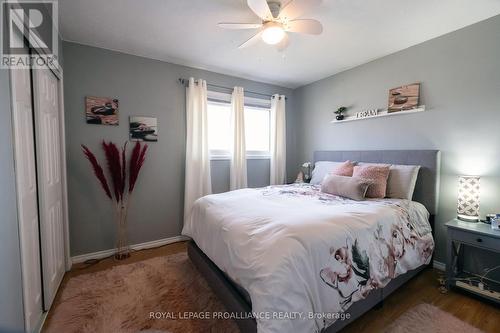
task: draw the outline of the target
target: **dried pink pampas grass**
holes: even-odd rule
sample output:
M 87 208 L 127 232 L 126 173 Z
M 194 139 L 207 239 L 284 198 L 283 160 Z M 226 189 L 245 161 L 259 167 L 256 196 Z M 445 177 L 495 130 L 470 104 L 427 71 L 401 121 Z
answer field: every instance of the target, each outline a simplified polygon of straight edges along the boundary
M 128 177 L 129 181 L 128 193 L 125 193 L 127 178 L 127 166 L 126 159 L 127 143 L 126 141 L 121 150 L 112 142 L 107 143 L 103 140 L 102 145 L 105 154 L 108 170 L 110 176 L 113 189 L 112 193 L 109 185 L 102 168 L 94 154 L 84 144 L 82 147 L 84 154 L 91 164 L 95 175 L 108 198 L 113 200 L 113 194 L 116 204 L 116 219 L 118 227 L 117 248 L 116 258 L 123 259 L 130 255 L 127 238 L 126 226 L 130 197 L 134 189 L 141 169 L 144 164 L 148 145 L 141 146 L 140 142 L 136 142 L 132 152 L 129 164 L 129 173 Z

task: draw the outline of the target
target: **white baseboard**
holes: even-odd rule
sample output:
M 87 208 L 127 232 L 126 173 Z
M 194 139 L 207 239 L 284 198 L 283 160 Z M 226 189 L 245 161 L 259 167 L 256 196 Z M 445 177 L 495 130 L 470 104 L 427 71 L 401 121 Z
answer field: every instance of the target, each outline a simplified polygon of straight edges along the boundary
M 444 271 L 446 270 L 446 266 L 445 263 L 434 260 L 433 263 L 433 268 L 437 269 L 438 270 Z
M 176 236 L 157 240 L 148 242 L 131 245 L 130 248 L 133 250 L 139 250 L 157 247 L 177 242 L 184 241 L 188 240 L 190 238 L 183 236 Z M 100 259 L 105 258 L 111 256 L 115 253 L 116 249 L 108 249 L 110 250 L 105 250 L 86 254 L 75 256 L 71 258 L 72 264 L 81 263 L 86 261 L 90 259 Z
M 46 320 L 48 313 L 48 311 L 44 312 L 43 312 L 39 320 L 39 322 L 33 330 L 33 332 L 40 333 L 42 332 L 42 329 Z

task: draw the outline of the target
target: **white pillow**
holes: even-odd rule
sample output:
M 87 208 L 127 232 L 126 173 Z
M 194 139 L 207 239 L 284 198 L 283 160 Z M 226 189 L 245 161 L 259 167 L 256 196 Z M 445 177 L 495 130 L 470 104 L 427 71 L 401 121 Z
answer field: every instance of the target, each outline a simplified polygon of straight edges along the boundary
M 386 193 L 386 197 L 391 198 L 396 198 L 403 199 L 412 200 L 413 194 L 415 187 L 417 179 L 420 166 L 406 165 L 391 165 L 388 180 Z
M 329 173 L 335 168 L 339 165 L 343 163 L 343 162 L 321 161 L 317 161 L 319 162 L 316 162 L 313 170 L 311 179 L 310 184 L 320 184 L 325 176 Z

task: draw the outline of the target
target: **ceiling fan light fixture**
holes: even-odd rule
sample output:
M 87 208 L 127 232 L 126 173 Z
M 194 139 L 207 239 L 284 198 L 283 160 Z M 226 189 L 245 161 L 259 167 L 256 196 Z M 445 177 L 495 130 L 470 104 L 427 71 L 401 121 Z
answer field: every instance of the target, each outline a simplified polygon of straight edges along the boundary
M 261 19 L 261 23 L 219 23 L 218 26 L 225 29 L 259 29 L 254 35 L 238 46 L 239 50 L 254 44 L 260 40 L 269 45 L 277 46 L 277 50 L 281 52 L 289 46 L 289 33 L 298 33 L 314 35 L 322 34 L 323 28 L 319 21 L 312 19 L 299 18 L 304 11 L 313 6 L 321 4 L 322 0 L 246 0 L 248 7 Z
M 282 26 L 282 25 L 275 23 L 268 23 L 263 31 L 261 36 L 263 41 L 269 45 L 273 45 L 277 44 L 282 41 L 286 34 Z

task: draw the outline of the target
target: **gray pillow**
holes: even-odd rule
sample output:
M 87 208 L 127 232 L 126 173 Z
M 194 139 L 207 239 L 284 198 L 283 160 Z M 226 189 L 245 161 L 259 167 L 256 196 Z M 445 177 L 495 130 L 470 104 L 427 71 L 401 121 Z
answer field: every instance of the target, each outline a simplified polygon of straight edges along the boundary
M 412 200 L 413 194 L 415 187 L 417 179 L 420 166 L 408 165 L 391 165 L 387 185 L 386 193 L 386 197 L 390 198 L 394 198 Z
M 321 184 L 321 191 L 327 193 L 344 197 L 359 201 L 364 199 L 368 188 L 371 184 L 371 181 L 366 179 L 355 177 L 351 177 L 332 175 L 326 175 Z
M 310 184 L 319 184 L 323 181 L 324 177 L 338 166 L 342 164 L 344 162 L 323 161 L 319 161 L 315 163 L 314 168 L 312 172 L 312 176 L 310 182 Z

